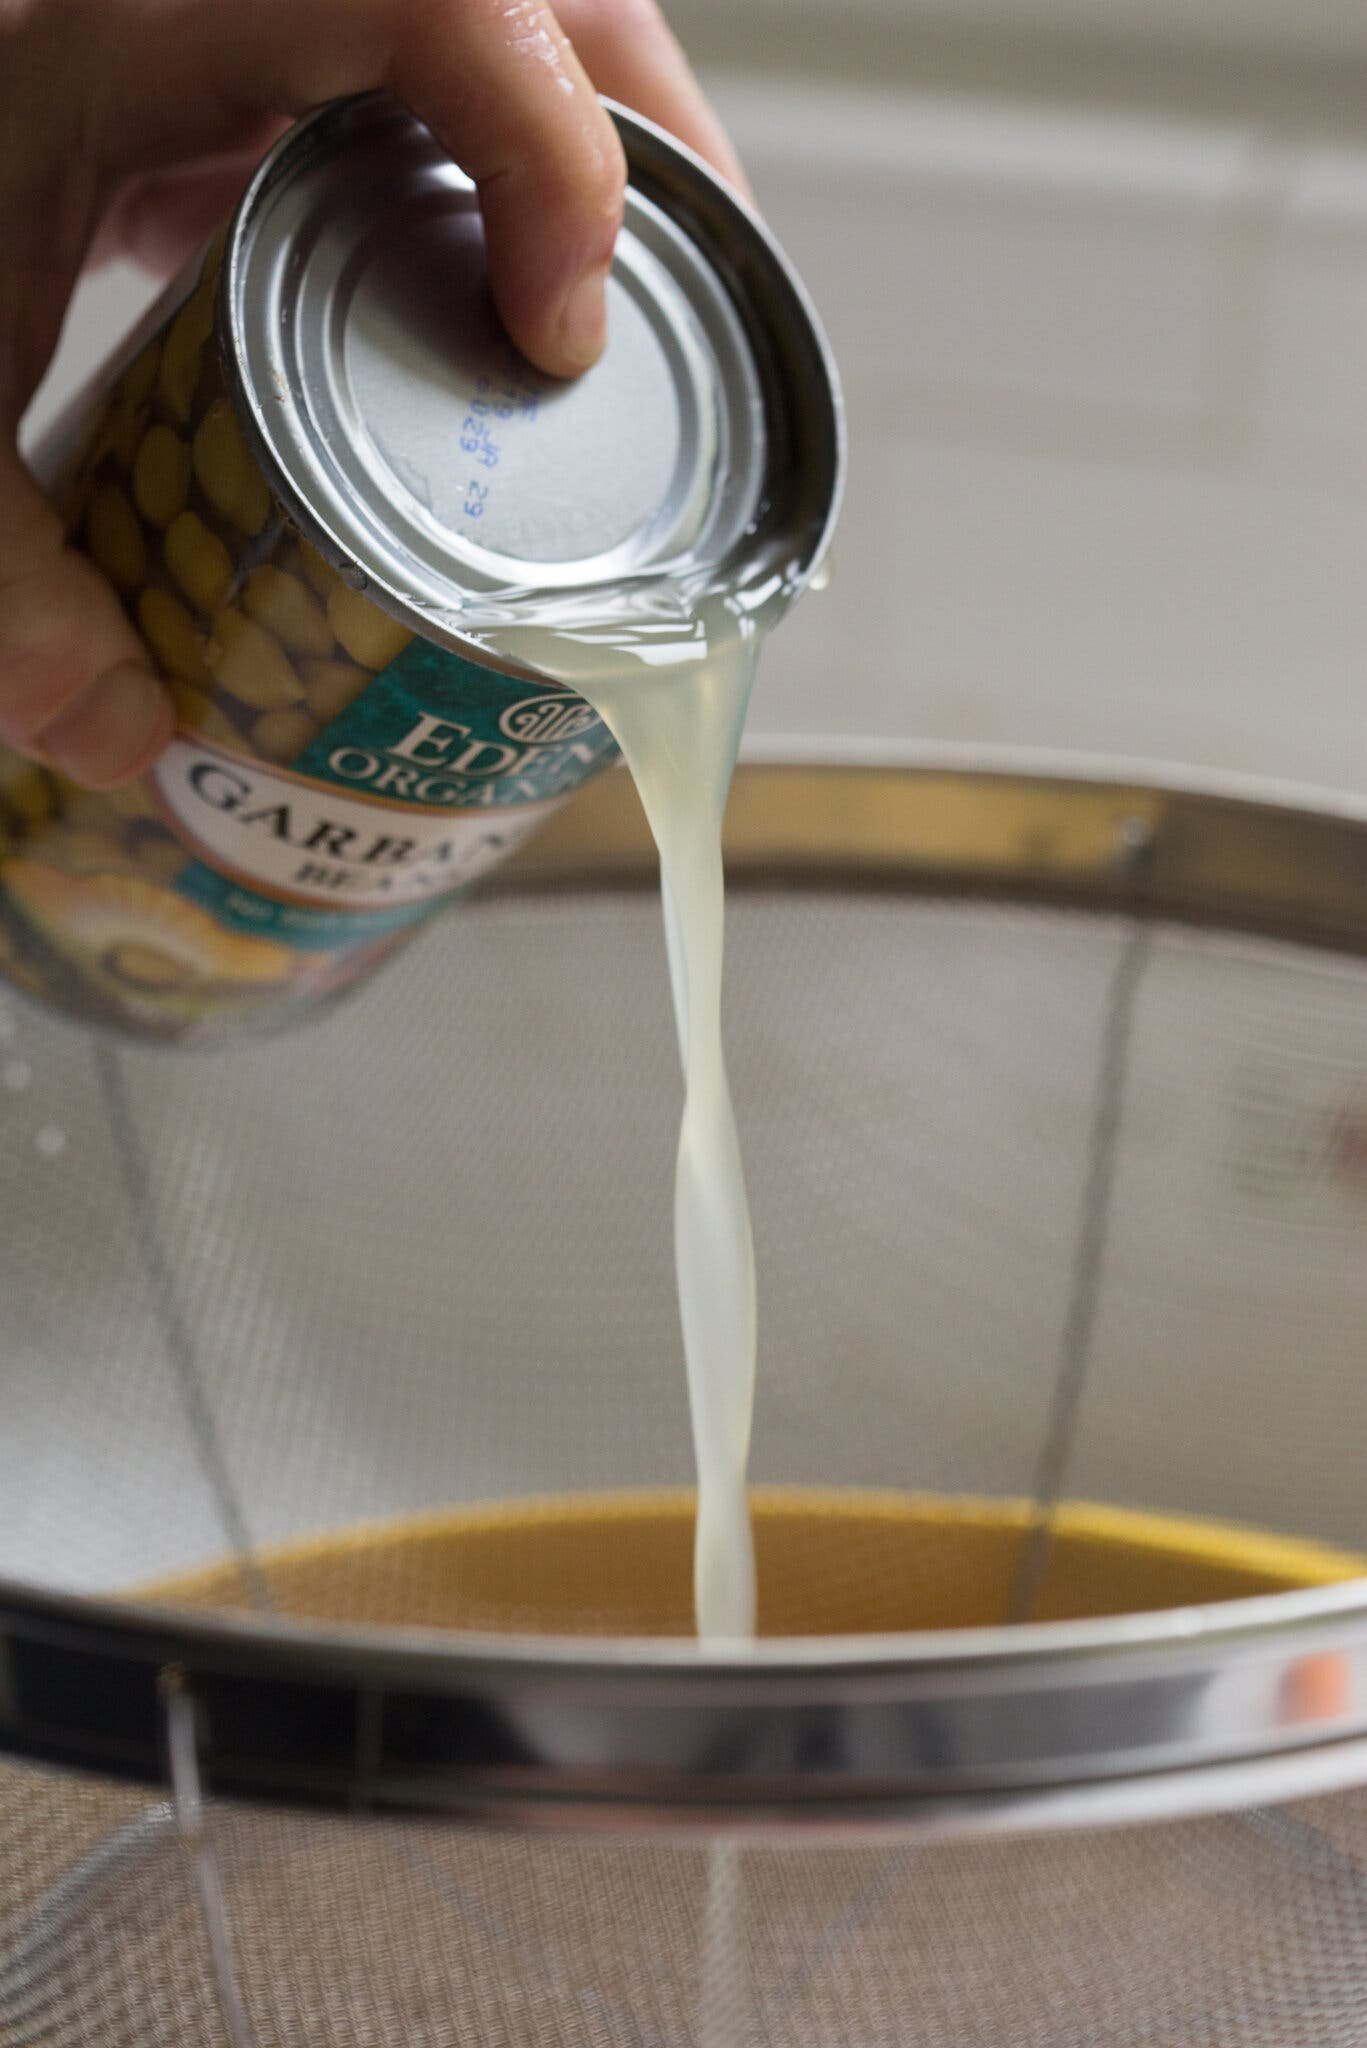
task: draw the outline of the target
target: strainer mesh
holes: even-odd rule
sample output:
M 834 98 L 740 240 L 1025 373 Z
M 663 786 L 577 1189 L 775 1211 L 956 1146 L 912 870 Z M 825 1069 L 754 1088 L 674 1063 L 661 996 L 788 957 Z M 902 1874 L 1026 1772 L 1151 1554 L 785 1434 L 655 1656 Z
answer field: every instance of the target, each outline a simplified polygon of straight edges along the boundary
M 4 1305 L 0 1573 L 51 1589 L 118 1593 L 149 1585 L 186 1604 L 489 1627 L 552 1626 L 628 1633 L 687 1628 L 689 1442 L 671 1271 L 669 1200 L 679 1087 L 654 897 L 606 892 L 472 904 L 314 1031 L 203 1060 L 104 1047 L 16 1005 L 0 1006 L 0 1298 Z M 778 1539 L 767 1575 L 770 1627 L 836 1629 L 1005 1619 L 1043 1470 L 1067 1504 L 1035 1612 L 1102 1612 L 1349 1573 L 1367 1542 L 1360 1450 L 1367 1428 L 1361 1337 L 1367 1305 L 1367 967 L 1291 945 L 1155 926 L 1142 942 L 1126 919 L 849 891 L 747 888 L 729 908 L 728 1041 L 755 1208 L 762 1313 L 754 1471 L 777 1529 L 800 1488 L 855 1489 L 785 1577 Z M 467 1827 L 216 1806 L 210 1824 L 245 2008 L 259 2048 L 307 2047 L 859 2043 L 861 2048 L 1348 2047 L 1367 2039 L 1367 1798 L 1355 1795 L 1273 1812 L 1018 1841 L 743 1849 L 736 1951 L 701 1970 L 708 1851 L 685 1844 L 502 1836 Z M 141 1792 L 13 1764 L 0 1769 L 0 2043 L 108 2048 L 225 2040 L 201 1910 L 171 1815 Z M 1332 1556 L 1122 1527 L 1096 1510 L 1201 1518 L 1332 1546 Z M 566 1561 L 585 1496 L 626 1489 L 641 1540 Z
M 282 1541 L 457 1505 L 689 1484 L 691 1464 L 672 1274 L 669 1202 L 679 1089 L 654 899 L 605 895 L 490 903 L 451 919 L 361 998 L 309 1032 L 243 1053 L 200 1058 L 105 1050 L 35 1014 L 6 1008 L 0 1117 L 6 1425 L 0 1436 L 0 1572 L 55 1588 L 118 1590 Z M 727 1033 L 752 1187 L 763 1310 L 753 1473 L 758 1482 L 1028 1499 L 1040 1468 L 1074 1292 L 1107 1015 L 1130 933 L 1124 921 L 857 894 L 738 892 L 730 910 Z M 1060 1476 L 1066 1497 L 1247 1523 L 1359 1550 L 1367 1541 L 1357 1446 L 1367 1425 L 1367 1377 L 1359 1369 L 1367 1271 L 1360 1249 L 1367 1215 L 1367 970 L 1290 945 L 1158 929 L 1135 992 L 1094 1318 Z M 375 1617 L 402 1596 L 403 1552 L 382 1547 L 352 1572 L 376 1571 Z M 878 1576 L 877 1543 L 857 1546 L 858 1592 Z
M 218 1810 L 213 1831 L 244 2004 L 257 2048 L 485 2047 L 664 2048 L 691 2041 L 797 2048 L 848 2042 L 863 2048 L 1159 2048 L 1359 2048 L 1367 2022 L 1367 1799 L 1357 1794 L 1266 1814 L 992 1843 L 741 1849 L 737 1945 L 709 1987 L 701 1964 L 709 1853 L 699 1846 L 507 1836 L 457 1826 L 327 1819 L 235 1806 Z M 225 2041 L 196 1899 L 167 1814 L 128 1794 L 91 1794 L 53 1773 L 18 1769 L 4 1774 L 0 1821 L 17 1852 L 0 1879 L 0 2042 L 68 2048 L 172 2048 Z M 103 1860 L 70 1875 L 75 1853 L 103 1833 Z M 700 2005 L 711 1988 L 711 2035 L 699 2025 Z

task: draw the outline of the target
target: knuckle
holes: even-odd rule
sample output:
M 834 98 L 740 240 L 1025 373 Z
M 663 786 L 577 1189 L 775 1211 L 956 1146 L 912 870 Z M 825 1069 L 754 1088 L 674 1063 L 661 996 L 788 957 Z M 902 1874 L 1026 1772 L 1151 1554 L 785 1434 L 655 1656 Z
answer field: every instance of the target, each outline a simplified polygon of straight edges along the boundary
M 571 0 L 571 5 L 562 5 L 558 10 L 572 37 L 577 31 L 581 36 L 588 30 L 605 39 L 630 38 L 634 40 L 659 34 L 665 25 L 655 0 Z
M 7 587 L 0 636 L 0 741 L 24 751 L 34 745 L 44 731 L 88 685 L 97 663 L 95 637 L 82 632 L 83 612 L 80 587 L 73 589 L 61 557 L 53 568 L 33 574 Z
M 43 732 L 80 692 L 86 682 L 86 666 L 61 653 L 0 653 L 0 740 L 24 753 L 36 747 Z
M 625 154 L 616 130 L 604 113 L 602 136 L 595 136 L 593 145 L 576 164 L 567 182 L 567 195 L 580 221 L 587 260 L 607 263 L 623 218 L 627 177 Z
M 609 262 L 624 212 L 627 172 L 625 155 L 614 127 L 604 112 L 601 117 L 603 130 L 588 137 L 576 136 L 570 145 L 521 164 L 509 173 L 489 182 L 485 195 L 487 200 L 495 184 L 501 188 L 503 203 L 527 221 L 551 215 L 557 218 L 581 267 L 600 267 Z

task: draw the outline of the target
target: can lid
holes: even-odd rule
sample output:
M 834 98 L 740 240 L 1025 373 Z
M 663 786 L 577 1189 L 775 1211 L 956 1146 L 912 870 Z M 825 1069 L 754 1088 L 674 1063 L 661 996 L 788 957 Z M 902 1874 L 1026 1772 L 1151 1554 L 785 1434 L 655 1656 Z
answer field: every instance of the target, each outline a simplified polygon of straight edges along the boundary
M 482 593 L 561 590 L 724 561 L 768 538 L 809 569 L 833 518 L 844 453 L 839 401 L 828 353 L 800 285 L 758 220 L 695 158 L 646 122 L 613 108 L 632 176 L 609 286 L 610 341 L 602 361 L 581 379 L 563 383 L 540 374 L 509 343 L 492 309 L 475 188 L 416 119 L 384 94 L 336 103 L 293 130 L 263 164 L 239 210 L 227 248 L 219 315 L 225 367 L 254 449 L 285 508 L 353 583 L 431 638 L 460 637 L 459 613 Z

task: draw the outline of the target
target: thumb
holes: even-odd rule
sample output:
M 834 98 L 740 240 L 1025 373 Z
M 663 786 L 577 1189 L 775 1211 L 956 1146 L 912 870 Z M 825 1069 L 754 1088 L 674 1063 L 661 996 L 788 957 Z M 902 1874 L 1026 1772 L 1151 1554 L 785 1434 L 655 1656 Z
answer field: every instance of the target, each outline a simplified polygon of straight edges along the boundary
M 173 717 L 170 701 L 148 666 L 147 655 L 109 584 L 87 560 L 66 546 L 59 519 L 28 474 L 11 441 L 0 450 L 0 741 L 49 765 L 81 786 L 96 789 L 117 786 L 147 769 L 172 735 Z

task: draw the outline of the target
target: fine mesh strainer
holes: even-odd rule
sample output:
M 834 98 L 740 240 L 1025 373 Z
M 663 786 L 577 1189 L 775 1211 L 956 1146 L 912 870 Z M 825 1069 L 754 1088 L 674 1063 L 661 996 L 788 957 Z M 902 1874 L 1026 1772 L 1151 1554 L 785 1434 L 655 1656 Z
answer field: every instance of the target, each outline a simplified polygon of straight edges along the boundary
M 689 1639 L 689 1441 L 671 1264 L 669 1205 L 679 1086 L 650 852 L 625 780 L 605 777 L 535 847 L 350 1004 L 293 1038 L 205 1058 L 100 1044 L 13 1001 L 0 1008 L 0 1357 L 0 2045 L 461 2048 L 812 2048 L 1350 2047 L 1367 2039 L 1367 1405 L 1367 814 L 1035 774 L 770 766 L 741 772 L 729 820 L 728 1044 L 754 1203 L 762 1312 L 754 1465 L 763 1640 L 704 1660 Z

